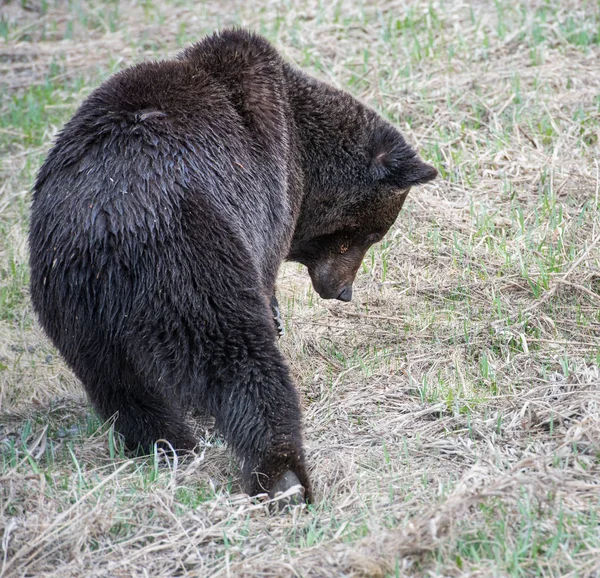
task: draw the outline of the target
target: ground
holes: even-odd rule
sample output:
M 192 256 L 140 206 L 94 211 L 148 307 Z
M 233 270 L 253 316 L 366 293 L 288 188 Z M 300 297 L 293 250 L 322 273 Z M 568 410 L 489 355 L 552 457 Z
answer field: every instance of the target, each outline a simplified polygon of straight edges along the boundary
M 141 2 L 36 0 L 0 4 L 0 556 L 0 576 L 291 576 L 314 577 L 367 576 L 600 576 L 600 6 L 597 1 L 354 1 L 287 0 Z M 129 460 L 111 429 L 93 414 L 79 385 L 35 323 L 28 297 L 27 216 L 32 180 L 57 131 L 87 94 L 111 73 L 139 60 L 167 57 L 216 28 L 236 24 L 264 33 L 291 62 L 362 99 L 396 124 L 424 157 L 441 171 L 438 181 L 413 191 L 391 233 L 365 257 L 350 305 L 320 300 L 301 266 L 285 265 L 279 281 L 279 298 L 288 333 L 280 340 L 302 397 L 307 451 L 317 504 L 274 516 L 264 502 L 241 495 L 236 464 L 208 422 L 199 426 L 200 452 L 197 458 L 178 462 L 162 455 Z

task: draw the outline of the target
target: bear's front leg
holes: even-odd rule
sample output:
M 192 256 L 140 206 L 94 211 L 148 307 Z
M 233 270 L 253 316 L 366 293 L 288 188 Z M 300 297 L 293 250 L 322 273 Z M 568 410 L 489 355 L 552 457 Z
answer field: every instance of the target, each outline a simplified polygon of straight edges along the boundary
M 304 501 L 311 502 L 311 490 L 305 463 L 302 440 L 300 407 L 297 393 L 288 373 L 284 360 L 275 344 L 265 340 L 257 347 L 249 348 L 241 358 L 232 352 L 223 355 L 231 360 L 226 369 L 220 368 L 219 382 L 221 387 L 220 406 L 216 414 L 216 424 L 236 453 L 242 471 L 245 490 L 251 495 L 266 493 L 273 497 L 279 492 L 283 492 L 300 483 L 304 492 Z M 251 347 L 253 338 L 248 336 Z

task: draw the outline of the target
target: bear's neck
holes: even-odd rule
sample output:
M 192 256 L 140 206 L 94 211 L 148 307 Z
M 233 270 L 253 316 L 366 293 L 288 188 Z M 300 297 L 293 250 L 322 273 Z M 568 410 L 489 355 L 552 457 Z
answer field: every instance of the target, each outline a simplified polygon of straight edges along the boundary
M 292 141 L 298 152 L 302 186 L 300 192 L 299 210 L 295 223 L 292 246 L 313 237 L 319 226 L 319 217 L 329 211 L 334 211 L 342 199 L 346 203 L 362 172 L 362 167 L 367 160 L 363 151 L 367 132 L 372 120 L 373 112 L 348 94 L 309 76 L 285 63 L 284 72 L 291 115 L 290 132 L 294 137 Z

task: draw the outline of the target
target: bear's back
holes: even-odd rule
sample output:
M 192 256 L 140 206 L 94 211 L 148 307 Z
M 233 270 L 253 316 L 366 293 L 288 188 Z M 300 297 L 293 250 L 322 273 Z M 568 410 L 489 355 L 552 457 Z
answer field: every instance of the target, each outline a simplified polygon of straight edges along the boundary
M 114 258 L 130 261 L 141 253 L 168 243 L 193 244 L 183 231 L 200 228 L 204 218 L 222 220 L 224 229 L 235 232 L 264 275 L 273 276 L 291 229 L 290 203 L 287 194 L 289 174 L 288 113 L 281 59 L 267 43 L 244 32 L 230 32 L 228 36 L 214 36 L 191 48 L 173 60 L 143 63 L 115 74 L 89 96 L 62 131 L 39 173 L 33 196 L 30 237 L 32 248 L 59 247 L 64 255 L 88 253 L 95 259 Z M 127 247 L 127 252 L 115 252 L 115 247 Z

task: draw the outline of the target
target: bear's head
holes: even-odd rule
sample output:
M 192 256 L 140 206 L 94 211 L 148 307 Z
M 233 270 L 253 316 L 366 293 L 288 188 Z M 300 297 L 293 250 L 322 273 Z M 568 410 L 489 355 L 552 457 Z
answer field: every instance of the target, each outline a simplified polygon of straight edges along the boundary
M 411 187 L 431 181 L 437 174 L 436 169 L 422 161 L 395 128 L 377 118 L 374 123 L 365 123 L 359 137 L 350 144 L 342 142 L 343 151 L 315 159 L 318 166 L 305 173 L 307 182 L 305 195 L 288 257 L 307 266 L 314 289 L 322 298 L 351 301 L 354 278 L 368 249 L 383 238 L 397 218 Z

